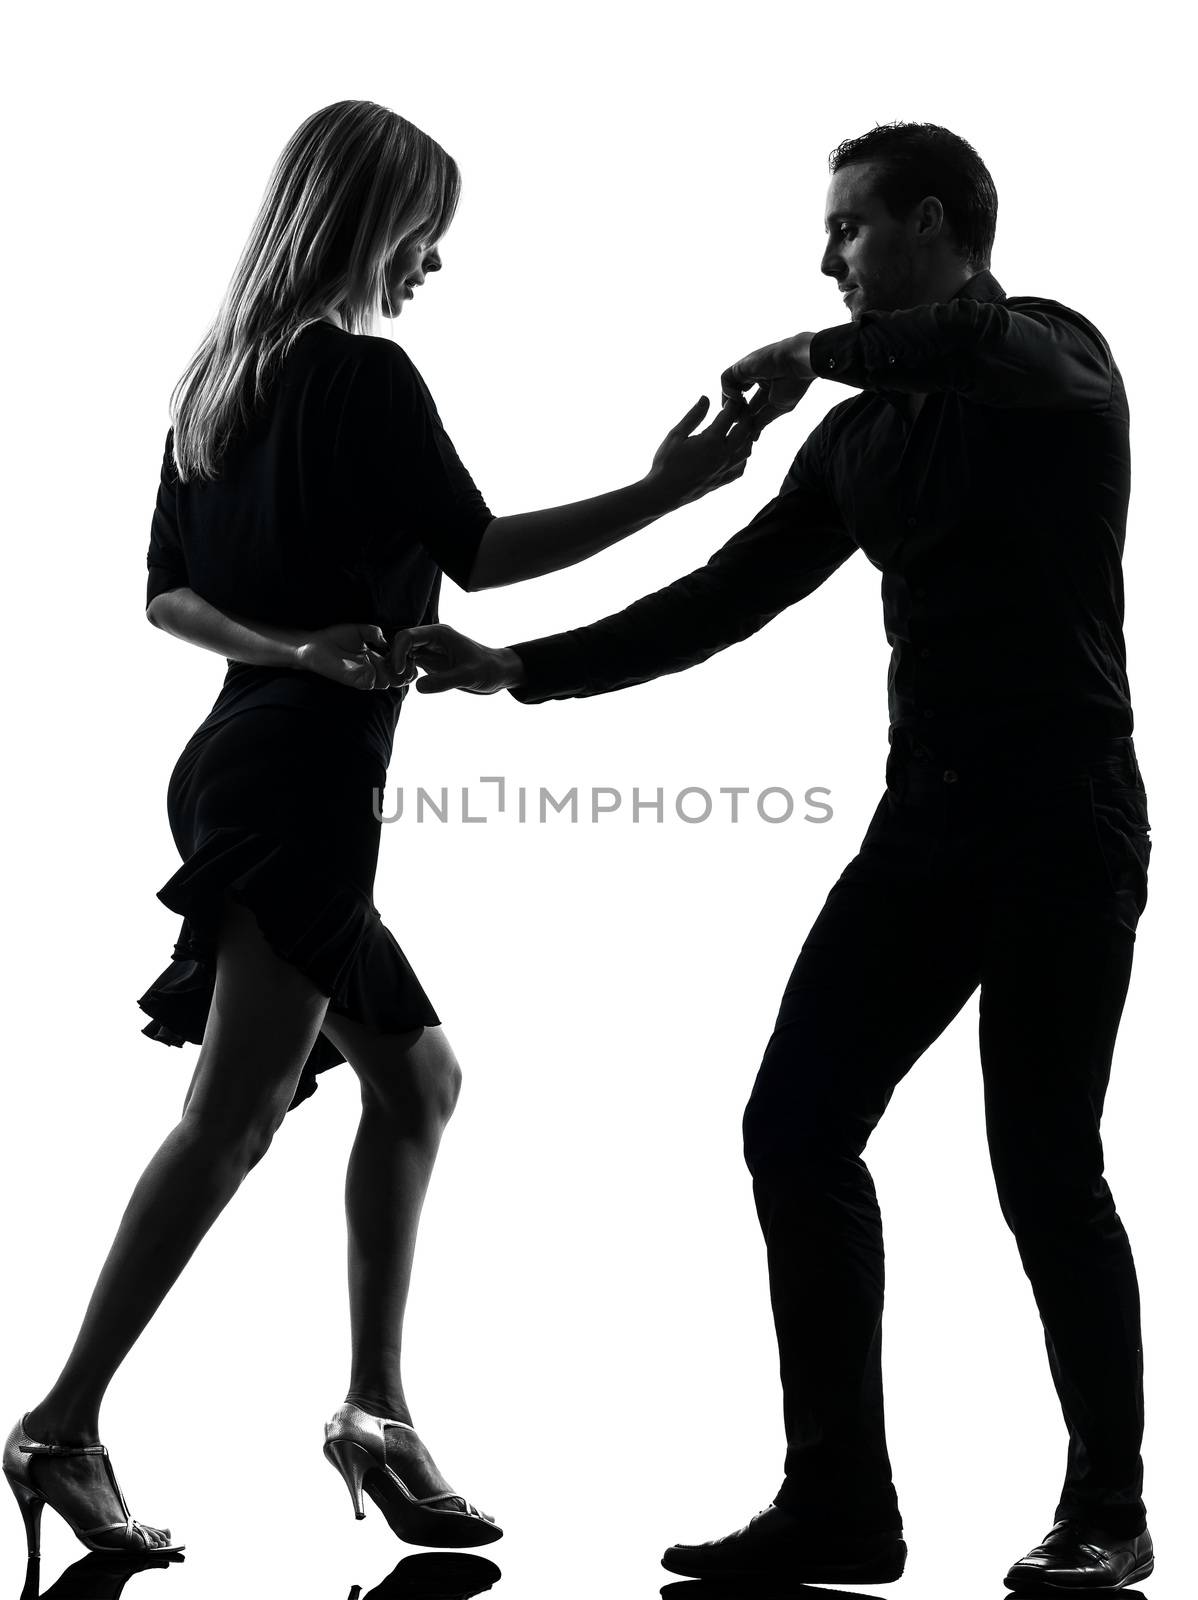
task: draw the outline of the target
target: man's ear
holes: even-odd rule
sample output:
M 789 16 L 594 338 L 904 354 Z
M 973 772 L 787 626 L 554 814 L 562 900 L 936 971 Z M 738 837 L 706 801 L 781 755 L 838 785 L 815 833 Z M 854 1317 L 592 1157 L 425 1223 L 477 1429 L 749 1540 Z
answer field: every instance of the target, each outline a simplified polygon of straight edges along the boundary
M 934 195 L 924 197 L 917 207 L 917 236 L 921 242 L 930 242 L 941 237 L 947 233 L 948 227 L 942 202 Z

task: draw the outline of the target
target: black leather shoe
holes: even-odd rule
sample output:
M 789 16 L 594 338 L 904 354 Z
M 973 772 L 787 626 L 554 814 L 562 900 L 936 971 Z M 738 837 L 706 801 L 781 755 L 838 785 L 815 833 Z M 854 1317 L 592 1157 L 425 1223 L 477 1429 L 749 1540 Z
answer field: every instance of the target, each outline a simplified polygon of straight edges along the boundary
M 908 1549 L 898 1532 L 812 1535 L 790 1514 L 773 1503 L 742 1528 L 722 1538 L 695 1545 L 671 1545 L 661 1561 L 666 1570 L 685 1576 L 704 1578 L 760 1578 L 785 1579 L 792 1583 L 885 1583 L 901 1577 Z
M 1041 1543 L 1010 1568 L 1004 1581 L 1010 1589 L 1028 1593 L 1066 1590 L 1115 1591 L 1152 1573 L 1154 1562 L 1152 1539 L 1146 1530 L 1136 1536 L 1113 1538 L 1072 1520 L 1059 1520 Z

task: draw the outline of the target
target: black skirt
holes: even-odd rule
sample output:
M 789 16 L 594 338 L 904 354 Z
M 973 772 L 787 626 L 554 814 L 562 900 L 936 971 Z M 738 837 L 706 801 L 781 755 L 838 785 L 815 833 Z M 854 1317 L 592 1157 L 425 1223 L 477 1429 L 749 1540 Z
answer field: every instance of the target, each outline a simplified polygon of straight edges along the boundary
M 381 804 L 388 762 L 376 742 L 364 740 L 353 716 L 343 723 L 302 706 L 265 705 L 247 708 L 221 722 L 201 725 L 182 752 L 170 776 L 167 795 L 169 824 L 183 864 L 158 892 L 158 899 L 184 919 L 170 964 L 137 1002 L 153 1020 L 141 1031 L 164 1044 L 202 1043 L 215 985 L 216 938 L 225 893 L 250 909 L 272 950 L 304 972 L 329 999 L 329 1010 L 391 1033 L 438 1024 L 440 1020 L 397 941 L 383 922 L 372 898 L 382 823 L 374 815 L 375 792 Z M 315 1092 L 317 1074 L 346 1059 L 323 1032 L 319 1034 L 305 1063 L 289 1110 Z

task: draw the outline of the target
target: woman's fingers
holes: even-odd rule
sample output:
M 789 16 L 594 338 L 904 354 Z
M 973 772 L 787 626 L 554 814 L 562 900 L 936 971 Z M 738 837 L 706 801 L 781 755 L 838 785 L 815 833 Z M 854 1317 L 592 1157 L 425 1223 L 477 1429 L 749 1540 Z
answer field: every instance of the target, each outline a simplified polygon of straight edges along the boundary
M 667 437 L 676 438 L 689 436 L 697 424 L 707 412 L 710 402 L 708 396 L 701 396 L 699 400 L 695 403 L 675 426 L 669 430 Z

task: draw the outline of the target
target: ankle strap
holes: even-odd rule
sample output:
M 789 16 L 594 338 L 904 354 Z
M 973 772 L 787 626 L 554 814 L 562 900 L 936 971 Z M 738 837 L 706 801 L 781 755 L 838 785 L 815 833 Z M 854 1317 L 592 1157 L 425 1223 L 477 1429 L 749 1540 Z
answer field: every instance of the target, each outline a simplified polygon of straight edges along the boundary
M 57 1444 L 48 1444 L 31 1441 L 20 1448 L 24 1454 L 34 1454 L 54 1456 L 64 1456 L 90 1454 L 108 1455 L 107 1447 L 102 1444 L 84 1446 Z

